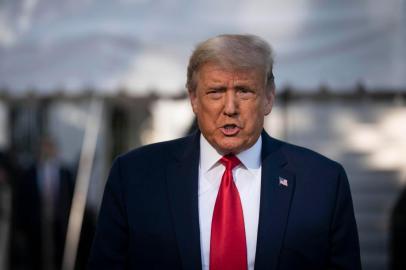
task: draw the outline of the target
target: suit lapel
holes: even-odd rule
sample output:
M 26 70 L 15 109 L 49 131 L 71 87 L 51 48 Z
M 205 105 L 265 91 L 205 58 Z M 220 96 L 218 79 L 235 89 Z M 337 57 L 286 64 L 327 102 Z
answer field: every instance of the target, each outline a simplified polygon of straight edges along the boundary
M 199 147 L 199 138 L 200 132 L 188 138 L 186 149 L 184 152 L 175 154 L 177 156 L 170 160 L 167 169 L 167 185 L 175 232 L 178 243 L 179 250 L 182 263 L 184 269 L 201 269 L 200 233 L 199 226 L 198 203 L 198 185 Z M 179 151 L 180 147 L 174 150 Z
M 262 160 L 261 190 L 260 207 L 255 265 L 255 270 L 270 269 L 277 269 L 278 262 L 280 251 L 282 246 L 290 208 L 291 199 L 294 191 L 295 183 L 295 178 L 293 173 L 283 168 L 287 162 L 283 154 L 280 150 L 281 142 L 271 138 L 264 132 L 262 134 L 263 143 L 261 156 Z

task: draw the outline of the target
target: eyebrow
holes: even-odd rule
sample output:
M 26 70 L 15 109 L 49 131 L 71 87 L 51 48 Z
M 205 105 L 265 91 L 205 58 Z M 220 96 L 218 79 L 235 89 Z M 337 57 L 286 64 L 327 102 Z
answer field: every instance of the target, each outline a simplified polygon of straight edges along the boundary
M 234 86 L 233 84 L 233 89 L 241 90 L 242 89 L 248 89 L 252 90 L 257 89 L 257 86 L 255 85 L 250 85 L 250 83 L 245 81 L 235 81 Z M 228 88 L 228 84 L 225 84 L 221 81 L 213 81 L 206 83 L 206 85 L 205 85 L 207 89 L 212 89 L 223 90 Z
M 227 87 L 225 86 L 210 86 L 209 85 L 208 90 L 221 90 L 222 91 L 227 89 Z
M 252 89 L 254 88 L 247 85 L 242 84 L 240 85 L 235 85 L 234 88 L 237 89 Z

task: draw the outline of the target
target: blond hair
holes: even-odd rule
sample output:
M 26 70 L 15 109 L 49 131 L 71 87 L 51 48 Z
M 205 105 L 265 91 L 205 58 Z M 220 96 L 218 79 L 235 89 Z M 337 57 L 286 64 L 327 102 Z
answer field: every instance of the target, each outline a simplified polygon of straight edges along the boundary
M 232 35 L 224 34 L 209 39 L 198 44 L 190 57 L 187 72 L 187 77 L 186 88 L 190 91 L 194 91 L 196 88 L 196 76 L 200 69 L 205 63 L 212 62 L 230 70 L 247 69 L 258 69 L 262 71 L 265 76 L 265 85 L 268 90 L 274 90 L 275 86 L 274 82 L 274 78 L 272 70 L 273 66 L 273 56 L 271 47 L 266 41 L 259 37 L 254 35 Z

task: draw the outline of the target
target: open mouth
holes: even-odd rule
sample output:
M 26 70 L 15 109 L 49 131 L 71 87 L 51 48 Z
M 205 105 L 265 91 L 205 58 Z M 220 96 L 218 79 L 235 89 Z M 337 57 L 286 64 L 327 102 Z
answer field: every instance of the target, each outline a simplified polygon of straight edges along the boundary
M 238 133 L 240 129 L 237 125 L 233 124 L 228 124 L 221 127 L 221 131 L 222 131 L 224 135 L 228 136 L 232 136 L 237 134 Z

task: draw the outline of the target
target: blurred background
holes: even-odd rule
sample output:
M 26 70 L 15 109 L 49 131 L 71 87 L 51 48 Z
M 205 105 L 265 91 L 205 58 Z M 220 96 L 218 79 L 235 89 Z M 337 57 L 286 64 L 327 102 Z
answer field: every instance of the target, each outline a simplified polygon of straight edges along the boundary
M 220 1 L 154 0 L 0 0 L 0 269 L 84 269 L 92 239 L 99 206 L 109 168 L 115 156 L 141 145 L 183 136 L 192 130 L 194 119 L 184 87 L 188 58 L 196 43 L 221 33 L 255 33 L 271 43 L 275 52 L 276 106 L 264 125 L 272 136 L 311 148 L 342 163 L 349 177 L 359 231 L 363 269 L 406 269 L 406 125 L 406 0 L 331 0 Z

